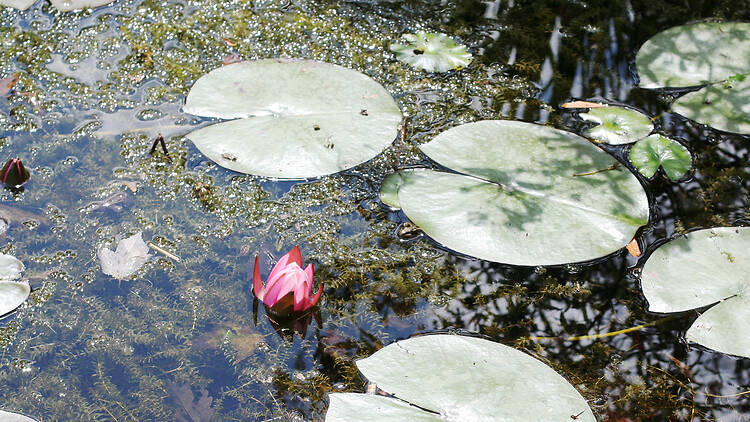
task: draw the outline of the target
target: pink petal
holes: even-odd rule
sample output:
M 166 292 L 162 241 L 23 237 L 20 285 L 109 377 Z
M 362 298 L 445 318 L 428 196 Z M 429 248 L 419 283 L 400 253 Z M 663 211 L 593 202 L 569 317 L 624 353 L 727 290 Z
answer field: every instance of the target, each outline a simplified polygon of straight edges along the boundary
M 307 299 L 305 305 L 305 309 L 309 309 L 317 304 L 322 294 L 323 289 L 322 288 L 322 283 L 319 287 L 317 292 L 314 297 L 311 297 Z
M 267 305 L 272 306 L 285 295 L 295 290 L 298 283 L 304 283 L 304 273 L 296 264 L 292 263 L 278 273 L 275 278 L 268 280 L 266 284 L 266 291 L 264 303 Z
M 291 262 L 295 262 L 301 269 L 303 265 L 303 264 L 300 250 L 298 246 L 296 246 L 292 248 L 292 250 L 287 254 L 290 258 Z
M 254 271 L 253 278 L 253 291 L 258 300 L 263 301 L 264 295 L 264 288 L 259 269 L 259 260 L 257 255 L 255 261 Z
M 304 271 L 307 277 L 307 282 L 308 288 L 306 293 L 306 297 L 312 294 L 313 281 L 314 277 L 314 269 L 312 264 L 309 264 L 305 269 Z
M 289 263 L 289 253 L 282 256 L 273 268 L 271 272 L 268 277 L 269 281 L 277 277 L 278 273 L 287 267 Z
M 306 278 L 303 282 L 298 284 L 294 290 L 294 312 L 303 311 L 308 308 L 306 304 L 308 296 L 307 291 L 307 281 Z

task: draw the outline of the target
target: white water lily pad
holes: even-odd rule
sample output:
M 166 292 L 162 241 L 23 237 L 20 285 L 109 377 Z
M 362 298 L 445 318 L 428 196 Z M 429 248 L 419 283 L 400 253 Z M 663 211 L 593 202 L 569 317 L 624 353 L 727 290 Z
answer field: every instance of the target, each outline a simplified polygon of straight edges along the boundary
M 679 180 L 690 170 L 692 163 L 691 153 L 682 145 L 679 142 L 658 134 L 654 134 L 639 141 L 631 148 L 630 155 L 630 160 L 639 171 L 643 175 L 648 178 L 652 177 L 660 167 L 664 170 L 666 175 L 672 180 Z
M 119 280 L 125 279 L 133 274 L 145 264 L 151 256 L 148 247 L 142 238 L 142 232 L 138 233 L 128 238 L 120 240 L 115 251 L 103 247 L 98 250 L 98 254 L 103 272 Z
M 445 72 L 467 66 L 471 61 L 472 54 L 468 53 L 465 46 L 458 44 L 445 34 L 439 33 L 427 33 L 422 30 L 414 34 L 405 34 L 401 37 L 408 43 L 404 44 L 390 44 L 390 50 L 394 52 L 397 59 L 414 67 L 429 72 Z
M 25 268 L 22 262 L 13 256 L 4 254 L 0 254 L 0 280 L 15 280 L 20 278 L 21 274 Z
M 614 252 L 628 244 L 638 228 L 648 221 L 648 199 L 638 180 L 629 172 L 621 168 L 615 158 L 579 136 L 544 126 L 514 121 L 483 121 L 451 128 L 420 148 L 439 164 L 467 175 L 428 170 L 403 170 L 399 174 L 401 184 L 386 182 L 386 198 L 391 206 L 400 206 L 408 218 L 434 240 L 455 251 L 482 259 L 517 265 L 554 265 L 592 260 Z M 394 186 L 398 188 L 396 202 L 391 191 Z
M 85 9 L 86 8 L 94 8 L 111 3 L 116 0 L 51 0 L 51 4 L 57 9 L 63 12 Z M 32 6 L 37 0 L 0 0 L 0 5 L 12 7 L 21 10 L 25 10 Z
M 7 314 L 17 308 L 25 302 L 30 293 L 30 287 L 26 281 L 16 281 L 21 275 L 25 268 L 22 262 L 13 256 L 4 254 L 0 254 L 0 316 Z
M 596 420 L 586 401 L 574 387 L 548 366 L 526 354 L 504 345 L 479 338 L 444 334 L 423 336 L 400 341 L 385 347 L 366 359 L 357 361 L 357 366 L 369 381 L 397 398 L 379 398 L 364 394 L 330 394 L 331 401 L 326 418 L 326 422 L 360 421 L 495 421 L 515 422 L 572 420 L 570 415 L 575 415 L 578 421 L 592 422 Z M 411 408 L 406 402 L 420 407 Z
M 750 280 L 747 276 L 750 271 L 750 227 L 722 227 L 695 231 L 664 244 L 654 251 L 643 267 L 641 281 L 643 292 L 649 303 L 649 310 L 655 312 L 679 312 L 716 304 L 697 319 L 686 333 L 689 340 L 721 352 L 750 357 L 750 340 L 746 332 L 746 323 L 750 317 Z
M 596 123 L 598 125 L 588 129 L 583 133 L 588 137 L 608 144 L 617 145 L 631 143 L 643 138 L 650 134 L 654 127 L 649 117 L 637 111 L 628 108 L 616 106 L 607 106 L 609 107 L 594 108 L 586 113 L 581 113 L 580 117 L 584 120 Z
M 306 60 L 287 60 L 275 59 L 241 62 L 221 67 L 200 78 L 193 86 L 187 98 L 184 111 L 195 115 L 235 120 L 219 123 L 199 129 L 187 135 L 200 151 L 221 166 L 239 172 L 282 179 L 299 179 L 323 176 L 354 167 L 376 156 L 396 138 L 402 115 L 391 95 L 379 84 L 364 74 L 332 64 Z
M 21 414 L 0 410 L 0 421 L 5 422 L 37 422 L 36 420 Z
M 677 99 L 672 105 L 673 111 L 699 123 L 704 124 L 723 131 L 744 134 L 750 134 L 750 77 L 738 77 L 736 81 L 731 81 L 725 84 L 721 83 L 707 86 L 700 90 L 689 93 Z M 747 70 L 750 71 L 750 63 Z
M 640 86 L 644 88 L 679 87 L 695 86 L 724 80 L 738 74 L 750 73 L 750 23 L 738 22 L 708 22 L 691 24 L 670 28 L 649 39 L 639 50 L 636 57 L 636 65 L 640 80 Z

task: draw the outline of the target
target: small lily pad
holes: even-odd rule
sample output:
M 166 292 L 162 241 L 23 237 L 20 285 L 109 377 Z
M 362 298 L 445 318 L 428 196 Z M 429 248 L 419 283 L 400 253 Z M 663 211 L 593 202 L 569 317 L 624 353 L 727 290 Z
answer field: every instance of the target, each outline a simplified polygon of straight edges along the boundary
M 442 334 L 416 337 L 390 344 L 366 359 L 357 361 L 358 368 L 370 381 L 395 398 L 353 393 L 330 394 L 330 404 L 326 417 L 326 422 L 375 421 L 506 421 L 510 422 L 545 421 L 565 421 L 575 414 L 578 421 L 592 422 L 596 420 L 586 401 L 574 387 L 547 365 L 522 352 L 495 342 L 472 337 Z
M 222 122 L 199 129 L 187 135 L 200 151 L 221 166 L 239 172 L 281 179 L 300 179 L 324 176 L 351 168 L 373 158 L 393 142 L 397 135 L 397 128 L 402 118 L 401 112 L 390 94 L 379 84 L 364 74 L 332 64 L 308 60 L 286 60 L 277 59 L 240 62 L 221 67 L 200 78 L 190 90 L 184 108 L 185 112 L 201 116 L 235 120 Z
M 750 73 L 750 23 L 738 22 L 702 22 L 674 27 L 658 33 L 643 44 L 636 56 L 636 65 L 640 80 L 640 86 L 644 88 L 683 87 L 694 86 L 723 81 L 735 75 Z
M 750 227 L 721 227 L 695 231 L 679 237 L 657 248 L 645 262 L 641 275 L 641 285 L 651 312 L 679 312 L 711 305 L 715 305 L 700 316 L 687 331 L 686 339 L 721 352 L 750 358 L 750 338 L 747 334 L 746 323 L 750 317 L 750 283 L 747 276 L 750 271 Z
M 630 159 L 633 164 L 644 177 L 650 178 L 655 174 L 659 167 L 662 167 L 667 176 L 672 180 L 679 180 L 690 170 L 692 161 L 690 152 L 682 145 L 679 142 L 658 134 L 654 134 L 639 141 L 631 148 L 630 155 Z
M 414 34 L 405 34 L 401 37 L 408 43 L 404 44 L 390 44 L 390 50 L 395 53 L 397 59 L 414 67 L 429 72 L 445 72 L 467 66 L 471 61 L 472 55 L 467 51 L 466 47 L 455 42 L 445 34 L 439 33 L 427 33 L 422 30 Z
M 637 111 L 628 108 L 616 106 L 609 106 L 607 107 L 595 108 L 586 113 L 581 113 L 580 116 L 583 120 L 597 123 L 597 125 L 587 130 L 583 133 L 588 137 L 608 144 L 617 145 L 631 143 L 643 138 L 650 134 L 654 127 L 649 117 Z

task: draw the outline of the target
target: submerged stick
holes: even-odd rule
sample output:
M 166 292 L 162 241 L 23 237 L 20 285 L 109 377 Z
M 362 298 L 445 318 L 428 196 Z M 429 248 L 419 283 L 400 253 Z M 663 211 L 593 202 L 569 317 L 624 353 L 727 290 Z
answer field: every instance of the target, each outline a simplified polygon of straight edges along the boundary
M 669 316 L 647 323 L 624 329 L 611 332 L 588 335 L 576 336 L 564 338 L 559 336 L 553 337 L 530 337 L 531 340 L 560 340 L 571 341 L 590 340 L 611 337 L 639 330 L 656 325 L 669 320 L 677 318 L 676 316 Z
M 169 258 L 179 262 L 181 261 L 179 257 L 150 242 L 149 243 L 148 241 L 147 246 L 156 251 L 164 255 Z

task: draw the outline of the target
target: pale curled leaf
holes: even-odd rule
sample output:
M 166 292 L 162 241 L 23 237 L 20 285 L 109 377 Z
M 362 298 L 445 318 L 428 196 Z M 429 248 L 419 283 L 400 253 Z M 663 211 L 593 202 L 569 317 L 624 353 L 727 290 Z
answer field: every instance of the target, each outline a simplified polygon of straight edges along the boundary
M 151 256 L 148 247 L 142 238 L 142 232 L 138 233 L 128 238 L 120 240 L 115 251 L 103 247 L 98 250 L 98 254 L 103 272 L 108 275 L 121 280 L 130 276 L 136 272 Z
M 0 421 L 5 422 L 37 422 L 36 420 L 24 415 L 17 413 L 10 412 L 2 410 L 0 410 Z

